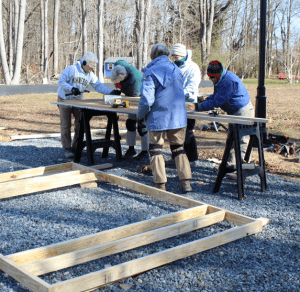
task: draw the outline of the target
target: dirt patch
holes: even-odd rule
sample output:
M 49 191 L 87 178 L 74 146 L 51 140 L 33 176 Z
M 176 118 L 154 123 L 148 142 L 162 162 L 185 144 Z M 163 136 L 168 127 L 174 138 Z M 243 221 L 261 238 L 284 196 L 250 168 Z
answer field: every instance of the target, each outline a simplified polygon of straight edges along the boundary
M 57 100 L 57 94 L 46 94 L 44 95 L 26 95 L 2 96 L 0 103 L 0 127 L 8 127 L 4 130 L 0 130 L 0 140 L 4 142 L 11 141 L 11 136 L 20 135 L 60 133 L 59 118 L 59 114 L 57 106 L 50 103 Z M 291 142 L 295 142 L 297 146 L 300 146 L 300 107 L 299 86 L 283 84 L 282 86 L 274 87 L 267 89 L 267 118 L 271 119 L 267 126 L 268 133 L 274 133 L 288 135 Z M 202 131 L 198 130 L 200 125 L 207 122 L 198 120 L 196 123 L 196 129 L 195 133 L 198 146 L 198 154 L 200 159 L 217 158 L 221 160 L 224 152 L 226 137 L 226 132 L 222 131 L 217 132 L 213 131 Z M 273 173 L 282 177 L 298 181 L 300 181 L 300 163 L 298 163 L 299 156 L 295 154 L 288 157 L 278 154 L 265 151 L 265 156 L 267 172 Z M 91 127 L 95 129 L 105 128 L 107 121 L 101 117 L 94 117 L 91 122 Z M 253 105 L 255 105 L 257 92 L 257 86 L 249 85 L 247 87 L 252 98 Z M 119 124 L 119 129 L 125 129 L 126 115 L 120 115 Z M 85 98 L 102 98 L 102 95 L 95 93 L 89 93 Z M 199 92 L 208 93 L 212 93 L 212 88 L 200 88 Z M 257 151 L 253 151 L 252 160 L 258 162 Z M 125 135 L 122 135 L 122 142 L 125 142 Z

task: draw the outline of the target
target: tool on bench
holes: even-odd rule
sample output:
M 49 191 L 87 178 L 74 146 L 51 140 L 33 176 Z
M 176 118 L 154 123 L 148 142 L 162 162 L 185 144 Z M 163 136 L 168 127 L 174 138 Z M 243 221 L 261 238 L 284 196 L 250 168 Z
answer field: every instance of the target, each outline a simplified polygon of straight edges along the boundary
M 222 124 L 218 122 L 213 121 L 212 123 L 216 132 L 218 132 L 218 129 L 221 125 L 222 129 L 223 127 L 225 131 L 229 131 L 227 130 L 229 129 Z M 219 111 L 214 109 L 215 110 L 210 110 L 209 113 L 210 116 L 217 117 L 220 113 Z
M 91 92 L 88 90 L 84 90 L 84 92 L 80 92 L 80 94 L 75 94 L 78 95 L 79 95 L 85 92 L 87 93 Z M 65 94 L 65 96 L 75 95 L 73 94 L 75 93 L 67 93 L 69 94 Z
M 112 105 L 113 108 L 123 107 L 125 108 L 129 108 L 130 104 L 129 105 L 129 101 L 124 100 L 123 103 L 121 99 L 117 98 L 118 99 L 115 99 Z

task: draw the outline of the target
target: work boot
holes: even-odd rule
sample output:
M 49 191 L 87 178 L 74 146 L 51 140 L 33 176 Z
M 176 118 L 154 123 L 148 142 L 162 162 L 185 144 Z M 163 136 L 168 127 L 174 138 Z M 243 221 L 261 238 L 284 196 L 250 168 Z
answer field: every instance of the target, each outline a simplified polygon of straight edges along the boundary
M 71 148 L 65 148 L 64 154 L 65 158 L 70 159 L 75 157 L 73 152 L 72 152 Z
M 124 159 L 129 159 L 133 157 L 133 156 L 137 154 L 136 153 L 135 149 L 131 149 L 129 148 L 126 152 L 124 156 L 126 158 Z
M 166 190 L 165 183 L 156 183 L 155 182 L 154 187 L 159 189 L 162 190 Z
M 148 160 L 149 159 L 149 155 L 147 150 L 143 151 L 142 151 L 137 155 L 133 157 L 133 158 L 138 161 L 144 160 Z
M 190 192 L 192 192 L 192 186 L 191 188 L 190 181 L 188 180 L 181 180 L 182 190 L 182 191 L 184 194 Z

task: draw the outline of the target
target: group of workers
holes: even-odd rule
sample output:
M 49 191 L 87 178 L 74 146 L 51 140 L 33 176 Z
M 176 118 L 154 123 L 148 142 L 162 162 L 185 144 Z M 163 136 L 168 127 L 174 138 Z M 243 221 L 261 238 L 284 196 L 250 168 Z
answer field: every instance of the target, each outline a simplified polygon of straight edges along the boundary
M 162 44 L 157 44 L 152 47 L 150 55 L 152 61 L 141 72 L 123 60 L 117 61 L 111 73 L 111 81 L 115 84 L 116 89 L 109 89 L 99 82 L 93 71 L 98 60 L 94 54 L 90 52 L 83 56 L 77 63 L 66 68 L 62 73 L 59 80 L 58 101 L 69 99 L 83 99 L 83 92 L 89 83 L 100 93 L 114 95 L 138 96 L 140 99 L 136 115 L 129 115 L 126 121 L 128 149 L 125 154 L 125 158 L 144 159 L 150 157 L 150 165 L 153 173 L 154 187 L 165 191 L 167 179 L 164 159 L 162 153 L 165 136 L 168 139 L 182 188 L 183 193 L 192 192 L 190 181 L 192 177 L 190 164 L 198 159 L 196 140 L 194 134 L 195 120 L 187 119 L 187 112 L 185 102 L 195 103 L 195 110 L 200 111 L 206 111 L 219 107 L 224 110 L 227 114 L 254 117 L 254 111 L 247 90 L 239 78 L 234 74 L 226 70 L 219 61 L 211 61 L 207 68 L 207 73 L 214 86 L 214 93 L 198 104 L 198 89 L 201 78 L 200 70 L 197 64 L 192 61 L 192 52 L 182 44 L 175 44 L 171 50 L 172 62 L 169 58 L 170 52 L 168 48 Z M 64 106 L 59 106 L 61 131 L 61 140 L 66 158 L 74 158 L 75 142 L 79 134 L 79 125 L 80 109 Z M 134 148 L 136 141 L 136 129 L 141 137 L 141 151 L 138 155 Z M 244 136 L 241 141 L 241 154 L 245 154 L 249 140 L 249 136 Z M 75 120 L 75 135 L 71 144 L 71 117 L 73 113 Z M 235 158 L 232 151 L 228 163 L 235 164 Z

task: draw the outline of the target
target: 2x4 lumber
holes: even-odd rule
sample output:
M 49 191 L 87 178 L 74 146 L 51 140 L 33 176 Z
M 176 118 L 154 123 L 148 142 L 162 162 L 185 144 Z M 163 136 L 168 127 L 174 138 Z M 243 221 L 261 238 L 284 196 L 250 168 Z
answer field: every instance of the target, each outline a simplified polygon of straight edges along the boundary
M 169 238 L 189 232 L 215 224 L 224 221 L 225 211 L 220 211 L 218 212 L 206 215 L 186 221 L 178 223 L 132 236 L 90 248 L 58 256 L 48 259 L 23 266 L 27 270 L 35 275 L 41 275 L 73 266 L 108 256 L 122 252 Z
M 125 178 L 99 171 L 94 174 L 104 181 L 113 183 L 118 185 L 141 193 L 146 194 L 159 199 L 184 207 L 188 208 L 197 206 L 205 204 L 205 203 L 188 198 L 169 192 L 165 191 L 130 180 Z M 238 225 L 249 223 L 254 221 L 255 219 L 245 216 L 240 215 L 236 213 L 226 210 L 226 215 L 225 220 L 234 223 Z M 212 211 L 214 207 L 214 212 L 221 209 L 210 205 L 208 206 Z
M 211 116 L 207 114 L 192 113 L 188 113 L 188 118 L 193 119 L 207 120 L 210 121 L 221 122 L 237 124 L 249 125 L 253 125 L 254 123 L 253 121 L 244 119 L 242 117 L 239 119 L 231 119 L 230 116 Z
M 238 225 L 242 225 L 250 223 L 255 221 L 256 219 L 243 215 L 231 211 L 227 211 L 226 209 L 225 221 L 233 223 Z M 221 210 L 223 209 L 219 208 L 209 205 L 207 211 L 207 213 L 216 212 Z
M 92 170 L 101 170 L 111 168 L 113 167 L 113 164 L 109 163 L 105 163 L 97 165 L 87 166 L 89 167 L 81 165 L 76 163 L 72 163 L 72 170 L 90 170 L 91 172 L 95 172 Z
M 43 177 L 40 177 L 25 179 L 21 181 L 14 181 L 0 184 L 0 199 L 29 194 L 37 192 L 59 188 L 88 182 L 100 180 L 94 173 L 79 174 L 83 171 L 71 171 L 69 172 L 60 174 L 56 174 Z M 21 185 L 17 182 L 23 182 Z M 12 186 L 15 182 L 16 186 Z
M 10 181 L 0 183 L 0 191 L 7 189 L 12 189 L 10 188 L 21 186 L 25 187 L 28 185 L 35 185 L 41 183 L 48 183 L 56 179 L 63 179 L 77 175 L 88 173 L 92 173 L 95 171 L 91 170 L 85 170 L 70 170 L 65 172 L 57 173 L 41 176 L 37 176 L 25 178 L 20 180 Z
M 61 134 L 59 133 L 49 133 L 47 134 L 41 134 L 23 135 L 13 135 L 9 137 L 13 140 L 21 140 L 32 139 L 51 138 L 61 137 Z M 90 131 L 93 134 L 104 134 L 106 133 L 106 129 L 100 129 L 98 130 L 94 129 Z M 127 133 L 127 130 L 123 129 L 124 130 L 119 130 L 119 133 L 122 134 Z M 72 137 L 74 134 L 75 133 L 71 133 Z
M 48 292 L 51 286 L 34 275 L 32 274 L 22 267 L 18 265 L 11 260 L 4 256 L 0 254 L 0 269 L 4 272 L 6 273 L 17 281 L 23 284 L 31 290 L 33 291 L 40 292 Z
M 171 203 L 188 208 L 202 205 L 206 203 L 204 203 L 191 199 L 169 192 L 158 189 L 126 178 L 117 176 L 112 174 L 110 174 L 103 172 L 99 171 L 94 174 L 99 178 L 104 181 L 112 183 L 135 191 L 141 193 L 146 194 Z
M 268 123 L 269 119 L 261 118 L 253 117 L 237 116 L 233 115 L 229 115 L 231 119 L 236 120 L 243 119 L 255 122 L 262 123 Z
M 105 269 L 59 283 L 51 285 L 49 292 L 74 292 L 85 291 L 89 289 L 98 288 L 106 284 L 126 278 L 146 271 L 172 262 L 210 249 L 236 240 L 262 231 L 262 221 L 259 219 L 251 223 L 242 226 L 236 227 L 208 237 L 185 244 L 157 253 Z
M 205 215 L 207 210 L 207 205 L 204 205 L 169 214 L 152 219 L 139 222 L 109 230 L 63 242 L 47 246 L 21 252 L 9 255 L 6 257 L 20 265 L 24 265 L 55 256 L 76 251 L 79 250 L 84 249 L 131 236 L 169 225 L 181 222 Z
M 11 180 L 15 180 L 27 178 L 32 177 L 39 176 L 47 174 L 62 172 L 71 170 L 72 168 L 73 163 L 64 163 L 66 164 L 61 164 L 43 167 L 28 169 L 12 172 L 4 173 L 0 174 L 0 183 L 2 182 L 6 182 Z

